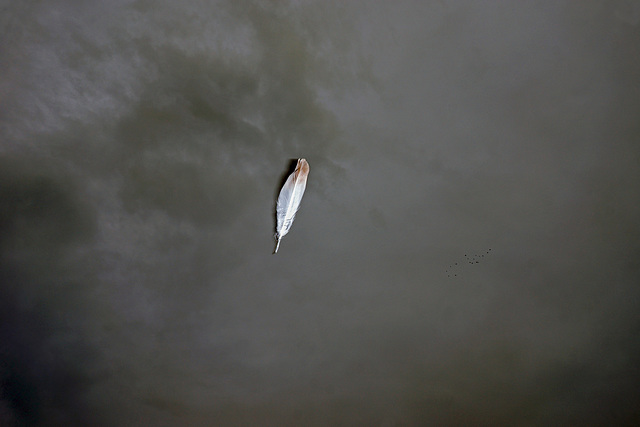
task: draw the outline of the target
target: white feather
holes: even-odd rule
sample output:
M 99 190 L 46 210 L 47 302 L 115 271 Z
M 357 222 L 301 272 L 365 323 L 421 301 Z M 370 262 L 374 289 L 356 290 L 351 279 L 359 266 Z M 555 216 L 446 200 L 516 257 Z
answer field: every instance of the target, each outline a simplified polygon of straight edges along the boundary
M 277 241 L 274 253 L 277 253 L 281 238 L 288 233 L 295 218 L 296 212 L 298 211 L 306 186 L 307 177 L 309 172 L 309 165 L 305 159 L 299 159 L 294 172 L 289 176 L 280 192 L 277 202 L 276 213 L 277 222 L 275 237 Z

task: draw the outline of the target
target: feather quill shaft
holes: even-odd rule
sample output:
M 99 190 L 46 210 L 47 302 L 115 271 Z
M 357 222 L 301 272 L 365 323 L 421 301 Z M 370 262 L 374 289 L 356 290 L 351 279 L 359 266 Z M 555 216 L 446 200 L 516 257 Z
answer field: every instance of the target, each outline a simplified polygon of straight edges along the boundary
M 295 170 L 287 179 L 279 194 L 276 209 L 276 219 L 277 221 L 275 237 L 277 241 L 275 249 L 273 253 L 277 253 L 281 239 L 288 233 L 295 218 L 296 213 L 300 206 L 301 200 L 305 190 L 309 168 L 308 162 L 304 159 L 298 159 Z

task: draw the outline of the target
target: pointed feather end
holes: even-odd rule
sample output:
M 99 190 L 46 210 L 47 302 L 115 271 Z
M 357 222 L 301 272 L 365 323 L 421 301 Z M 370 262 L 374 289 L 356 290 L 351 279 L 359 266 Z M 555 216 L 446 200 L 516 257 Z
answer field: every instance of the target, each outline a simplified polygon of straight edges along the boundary
M 277 238 L 277 241 L 276 246 L 272 254 L 276 254 L 278 250 L 280 242 L 280 238 Z

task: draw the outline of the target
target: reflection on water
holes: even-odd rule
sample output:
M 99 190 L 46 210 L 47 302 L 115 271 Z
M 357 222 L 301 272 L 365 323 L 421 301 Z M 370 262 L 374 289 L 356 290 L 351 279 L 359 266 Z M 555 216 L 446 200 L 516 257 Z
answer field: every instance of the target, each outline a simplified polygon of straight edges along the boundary
M 538 1 L 513 5 L 469 5 L 459 1 L 386 3 L 290 2 L 86 2 L 81 5 L 59 0 L 44 3 L 16 2 L 2 8 L 0 58 L 0 425 L 212 425 L 406 425 L 629 424 L 637 418 L 637 345 L 639 170 L 637 155 L 638 11 L 634 1 L 592 1 L 588 7 Z M 275 201 L 288 160 L 306 157 L 314 168 L 285 251 L 272 258 Z

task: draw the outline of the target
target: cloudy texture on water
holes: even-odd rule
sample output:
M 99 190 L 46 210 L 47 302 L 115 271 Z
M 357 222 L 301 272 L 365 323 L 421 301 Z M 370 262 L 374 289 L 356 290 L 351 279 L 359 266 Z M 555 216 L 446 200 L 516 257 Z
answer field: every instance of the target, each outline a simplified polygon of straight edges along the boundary
M 640 3 L 636 1 L 424 1 L 406 2 L 66 1 L 2 1 L 0 33 L 0 425 L 204 426 L 213 425 L 632 425 L 640 422 L 640 59 Z M 300 213 L 277 254 L 272 256 L 275 196 L 293 158 L 305 157 L 312 168 Z

